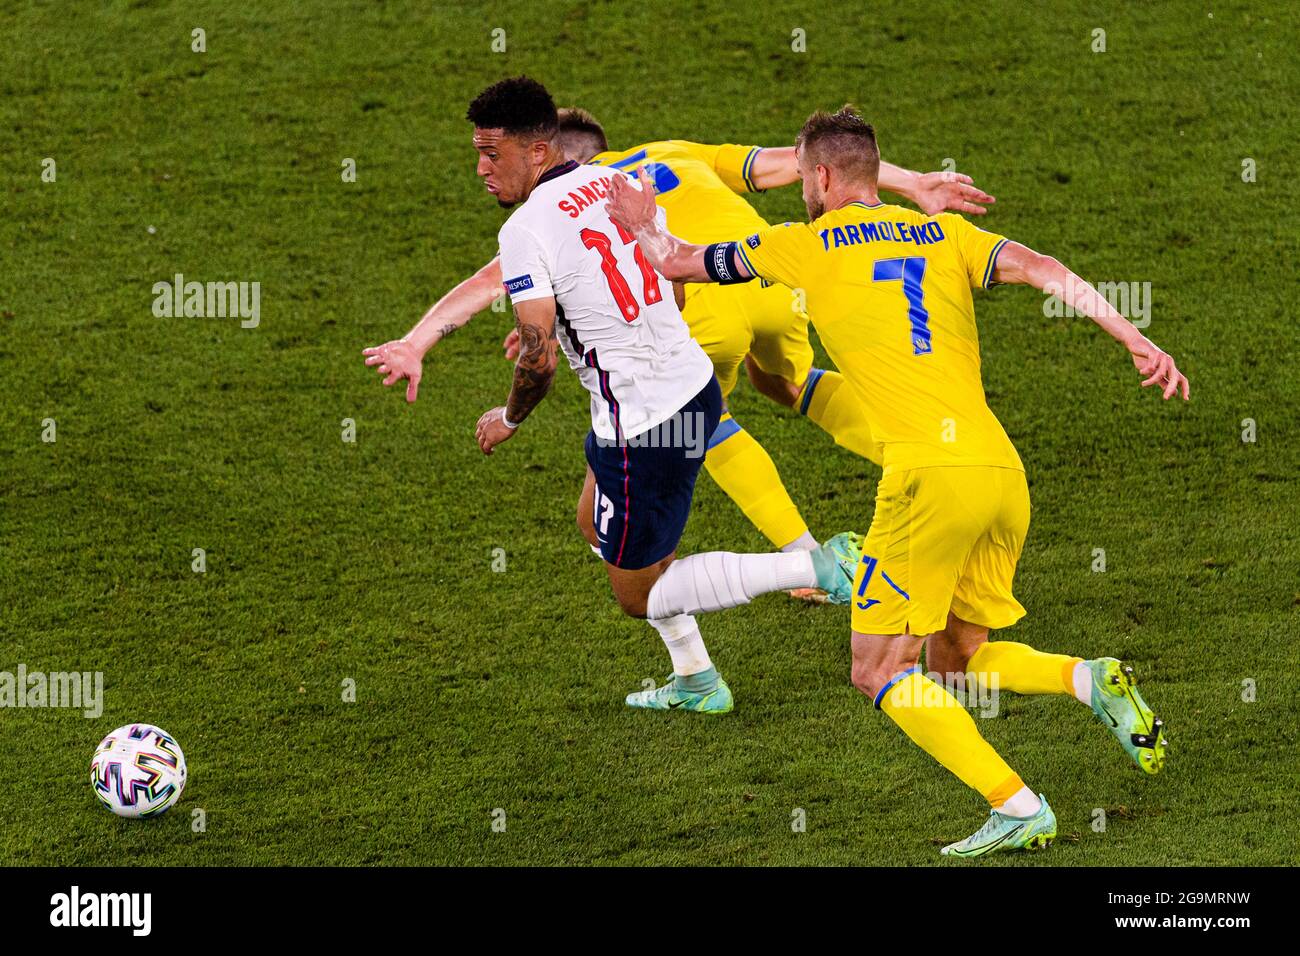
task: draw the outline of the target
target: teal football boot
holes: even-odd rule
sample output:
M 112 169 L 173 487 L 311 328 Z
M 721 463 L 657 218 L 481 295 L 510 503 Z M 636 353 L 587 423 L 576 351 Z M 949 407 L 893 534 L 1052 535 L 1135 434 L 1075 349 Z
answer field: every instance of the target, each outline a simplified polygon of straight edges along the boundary
M 1137 691 L 1133 668 L 1113 658 L 1101 658 L 1084 662 L 1092 674 L 1091 706 L 1093 711 L 1116 737 L 1132 759 L 1143 772 L 1150 775 L 1158 773 L 1164 764 L 1168 745 L 1162 720 L 1156 716 Z
M 941 854 L 965 858 L 981 856 L 989 853 L 1044 849 L 1055 839 L 1057 825 L 1056 818 L 1045 797 L 1039 794 L 1041 805 L 1039 811 L 1030 817 L 1016 817 L 1005 815 L 996 810 L 991 810 L 989 818 L 977 832 L 963 840 L 941 848 Z
M 863 538 L 854 532 L 842 532 L 832 537 L 811 553 L 819 591 L 825 592 L 825 604 L 848 605 L 852 597 L 853 582 L 857 564 L 861 558 Z
M 734 706 L 733 696 L 727 683 L 719 676 L 714 690 L 703 693 L 682 689 L 677 674 L 672 674 L 663 686 L 626 695 L 626 703 L 628 707 L 658 710 L 678 710 L 714 714 L 730 713 Z

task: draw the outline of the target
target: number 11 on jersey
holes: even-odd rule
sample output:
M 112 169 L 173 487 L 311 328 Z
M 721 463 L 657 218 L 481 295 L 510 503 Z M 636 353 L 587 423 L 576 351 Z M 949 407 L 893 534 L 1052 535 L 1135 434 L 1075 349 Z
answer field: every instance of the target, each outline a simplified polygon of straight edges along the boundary
M 606 234 L 591 228 L 585 228 L 579 233 L 585 248 L 597 250 L 601 258 L 601 267 L 616 303 L 626 322 L 632 322 L 639 316 L 640 308 L 627 282 L 619 271 L 611 240 Z M 634 245 L 634 257 L 643 279 L 643 298 L 647 306 L 660 302 L 663 298 L 658 275 L 650 265 L 638 245 Z M 634 242 L 634 236 L 619 225 L 615 224 L 624 245 Z

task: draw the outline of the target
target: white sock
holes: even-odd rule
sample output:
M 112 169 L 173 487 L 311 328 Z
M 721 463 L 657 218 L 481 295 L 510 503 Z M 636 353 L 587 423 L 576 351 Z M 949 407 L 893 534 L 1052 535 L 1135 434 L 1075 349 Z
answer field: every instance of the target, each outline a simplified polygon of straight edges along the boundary
M 1008 816 L 1019 817 L 1029 817 L 1038 812 L 1041 807 L 1041 800 L 1029 787 L 1023 787 L 997 808 L 998 812 Z
M 713 666 L 694 617 L 684 614 L 664 619 L 650 619 L 649 623 L 658 631 L 666 646 L 673 664 L 673 672 L 679 676 L 687 676 L 705 671 Z
M 653 586 L 647 599 L 647 618 L 662 619 L 684 614 L 718 610 L 744 604 L 761 594 L 801 587 L 816 587 L 817 582 L 810 552 L 800 550 L 789 553 L 738 554 L 727 552 L 711 552 L 692 555 L 673 561 Z
M 795 551 L 810 551 L 815 550 L 820 547 L 819 542 L 812 536 L 810 532 L 805 531 L 800 537 L 789 543 L 781 547 L 780 551 L 788 553 Z
M 1085 662 L 1081 661 L 1075 665 L 1072 674 L 1074 696 L 1085 705 L 1091 705 L 1091 695 L 1093 686 L 1092 675 Z

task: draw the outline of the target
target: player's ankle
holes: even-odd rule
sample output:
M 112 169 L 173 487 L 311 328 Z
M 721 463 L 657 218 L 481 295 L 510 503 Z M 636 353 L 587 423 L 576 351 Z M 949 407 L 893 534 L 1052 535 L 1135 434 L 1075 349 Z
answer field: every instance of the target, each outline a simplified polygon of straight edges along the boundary
M 704 670 L 690 675 L 677 675 L 675 682 L 679 690 L 694 693 L 705 694 L 710 693 L 718 687 L 719 675 L 715 666 L 711 665 Z
M 1080 702 L 1090 706 L 1092 701 L 1091 695 L 1093 686 L 1092 673 L 1086 661 L 1080 661 L 1074 665 L 1072 673 L 1072 690 L 1074 695 Z
M 782 546 L 780 550 L 787 553 L 794 551 L 812 551 L 820 547 L 820 543 L 811 534 L 806 528 L 803 533 L 797 538 Z
M 1025 786 L 1014 794 L 1004 803 L 995 809 L 1004 816 L 1019 818 L 1025 818 L 1032 817 L 1042 809 L 1042 801 L 1034 791 Z

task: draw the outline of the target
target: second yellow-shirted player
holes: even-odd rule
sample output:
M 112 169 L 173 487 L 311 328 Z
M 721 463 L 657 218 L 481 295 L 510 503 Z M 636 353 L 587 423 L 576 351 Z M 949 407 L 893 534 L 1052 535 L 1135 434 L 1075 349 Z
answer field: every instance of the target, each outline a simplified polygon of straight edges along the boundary
M 853 682 L 913 740 L 988 801 L 993 810 L 983 828 L 942 851 L 959 857 L 1045 846 L 1055 835 L 1056 820 L 1044 797 L 1032 791 L 980 734 L 969 712 L 917 666 L 923 644 L 931 674 L 973 676 L 982 683 L 1019 693 L 1072 695 L 1091 706 L 1143 772 L 1157 773 L 1166 755 L 1162 725 L 1136 691 L 1130 670 L 1111 657 L 1094 660 L 1040 652 L 1017 642 L 988 642 L 988 630 L 1009 626 L 1025 614 L 1011 587 L 1029 521 L 1029 498 L 1021 459 L 984 398 L 972 290 L 1005 281 L 1062 290 L 1069 303 L 1127 347 L 1146 385 L 1160 385 L 1167 400 L 1188 385 L 1172 361 L 1085 283 L 1055 260 L 947 214 L 930 217 L 880 202 L 877 193 L 878 153 L 873 130 L 853 110 L 811 116 L 796 142 L 809 223 L 770 227 L 739 240 L 697 245 L 667 234 L 655 221 L 644 175 L 640 192 L 623 182 L 613 184 L 610 215 L 633 233 L 654 268 L 675 281 L 745 282 L 757 276 L 806 291 L 808 312 L 830 356 L 847 378 L 883 451 L 883 474 L 856 578 L 852 614 Z

